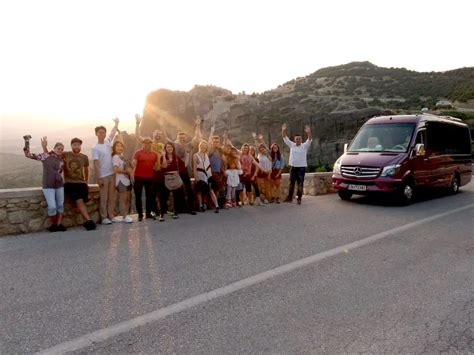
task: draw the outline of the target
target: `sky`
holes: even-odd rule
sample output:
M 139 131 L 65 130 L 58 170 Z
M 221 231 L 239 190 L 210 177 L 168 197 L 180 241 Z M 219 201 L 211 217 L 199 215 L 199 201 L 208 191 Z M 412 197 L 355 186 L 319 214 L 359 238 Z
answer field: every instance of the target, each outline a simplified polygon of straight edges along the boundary
M 44 132 L 95 123 L 111 125 L 113 117 L 118 116 L 126 127 L 132 127 L 134 113 L 142 111 L 146 95 L 153 90 L 164 88 L 187 91 L 196 84 L 221 86 L 236 92 L 263 92 L 299 76 L 304 76 L 324 67 L 365 60 L 384 67 L 402 67 L 419 71 L 442 71 L 474 65 L 473 26 L 474 0 L 431 1 L 415 0 L 330 0 L 325 1 L 309 0 L 274 1 L 256 0 L 171 0 L 167 1 L 129 0 L 0 0 L 0 129 L 3 138 L 29 130 Z

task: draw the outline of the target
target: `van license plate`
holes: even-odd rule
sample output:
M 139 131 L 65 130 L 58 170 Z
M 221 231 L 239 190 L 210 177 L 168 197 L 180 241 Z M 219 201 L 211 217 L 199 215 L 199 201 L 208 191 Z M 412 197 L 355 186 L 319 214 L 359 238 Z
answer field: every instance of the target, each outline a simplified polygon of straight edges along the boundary
M 361 191 L 365 191 L 367 190 L 367 186 L 365 185 L 349 184 L 348 187 L 349 190 Z

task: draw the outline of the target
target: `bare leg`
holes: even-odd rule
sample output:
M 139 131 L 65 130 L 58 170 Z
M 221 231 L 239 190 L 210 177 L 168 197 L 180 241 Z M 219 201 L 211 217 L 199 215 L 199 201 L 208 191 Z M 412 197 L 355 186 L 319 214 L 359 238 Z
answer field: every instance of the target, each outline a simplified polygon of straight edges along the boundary
M 86 205 L 82 199 L 80 199 L 76 201 L 77 207 L 78 209 L 85 221 L 90 220 L 90 217 L 87 211 L 87 209 Z
M 217 198 L 213 190 L 210 190 L 210 194 L 212 202 L 213 202 L 215 207 L 218 207 L 218 203 Z

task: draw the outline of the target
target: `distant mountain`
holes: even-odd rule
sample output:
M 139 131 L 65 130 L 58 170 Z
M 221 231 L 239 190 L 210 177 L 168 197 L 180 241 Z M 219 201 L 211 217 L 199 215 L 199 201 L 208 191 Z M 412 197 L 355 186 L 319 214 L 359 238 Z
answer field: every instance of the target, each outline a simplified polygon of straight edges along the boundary
M 0 153 L 0 164 L 1 168 L 0 175 L 0 189 L 11 188 L 34 187 L 42 187 L 42 163 L 38 161 L 34 161 L 26 158 L 22 155 L 6 153 Z

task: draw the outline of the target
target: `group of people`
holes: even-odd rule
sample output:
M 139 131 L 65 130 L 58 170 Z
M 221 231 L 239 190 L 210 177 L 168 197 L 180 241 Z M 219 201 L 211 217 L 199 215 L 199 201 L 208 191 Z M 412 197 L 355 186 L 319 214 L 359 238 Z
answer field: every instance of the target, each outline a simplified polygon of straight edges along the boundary
M 209 138 L 205 140 L 202 135 L 202 121 L 199 116 L 195 121 L 195 136 L 189 141 L 185 132 L 179 132 L 175 140 L 169 138 L 163 119 L 159 123 L 159 128 L 153 132 L 152 137 L 142 136 L 140 131 L 142 116 L 136 115 L 136 139 L 141 148 L 135 151 L 131 160 L 124 157 L 125 146 L 118 129 L 120 119 L 116 118 L 109 136 L 104 126 L 95 127 L 97 143 L 92 150 L 92 157 L 95 174 L 100 193 L 100 212 L 101 224 L 107 225 L 115 222 L 132 223 L 130 203 L 132 189 L 135 195 L 135 206 L 139 222 L 144 218 L 163 221 L 169 213 L 175 220 L 179 213 L 195 214 L 211 209 L 218 213 L 222 209 L 241 207 L 245 204 L 261 206 L 266 203 L 281 203 L 281 177 L 285 162 L 279 144 L 273 143 L 269 146 L 265 143 L 262 135 L 253 134 L 255 146 L 245 142 L 239 150 L 233 145 L 226 132 L 221 136 L 215 134 L 214 126 L 211 127 Z M 85 221 L 83 227 L 91 231 L 97 227 L 87 212 L 89 172 L 89 158 L 81 152 L 82 140 L 78 138 L 71 139 L 71 151 L 64 151 L 63 143 L 56 143 L 51 151 L 44 136 L 41 141 L 43 152 L 37 154 L 31 153 L 28 144 L 24 149 L 25 156 L 43 162 L 43 191 L 47 204 L 51 226 L 47 229 L 53 232 L 67 230 L 63 224 L 64 202 L 65 195 L 73 200 Z M 287 135 L 287 125 L 283 123 L 282 130 L 283 141 L 289 148 L 290 181 L 289 192 L 283 202 L 292 202 L 296 183 L 297 187 L 297 203 L 301 204 L 304 179 L 307 166 L 307 152 L 313 139 L 310 126 L 305 126 L 306 142 L 299 133 L 291 141 Z M 142 204 L 143 189 L 145 193 L 145 209 Z M 115 215 L 118 198 L 119 214 Z

